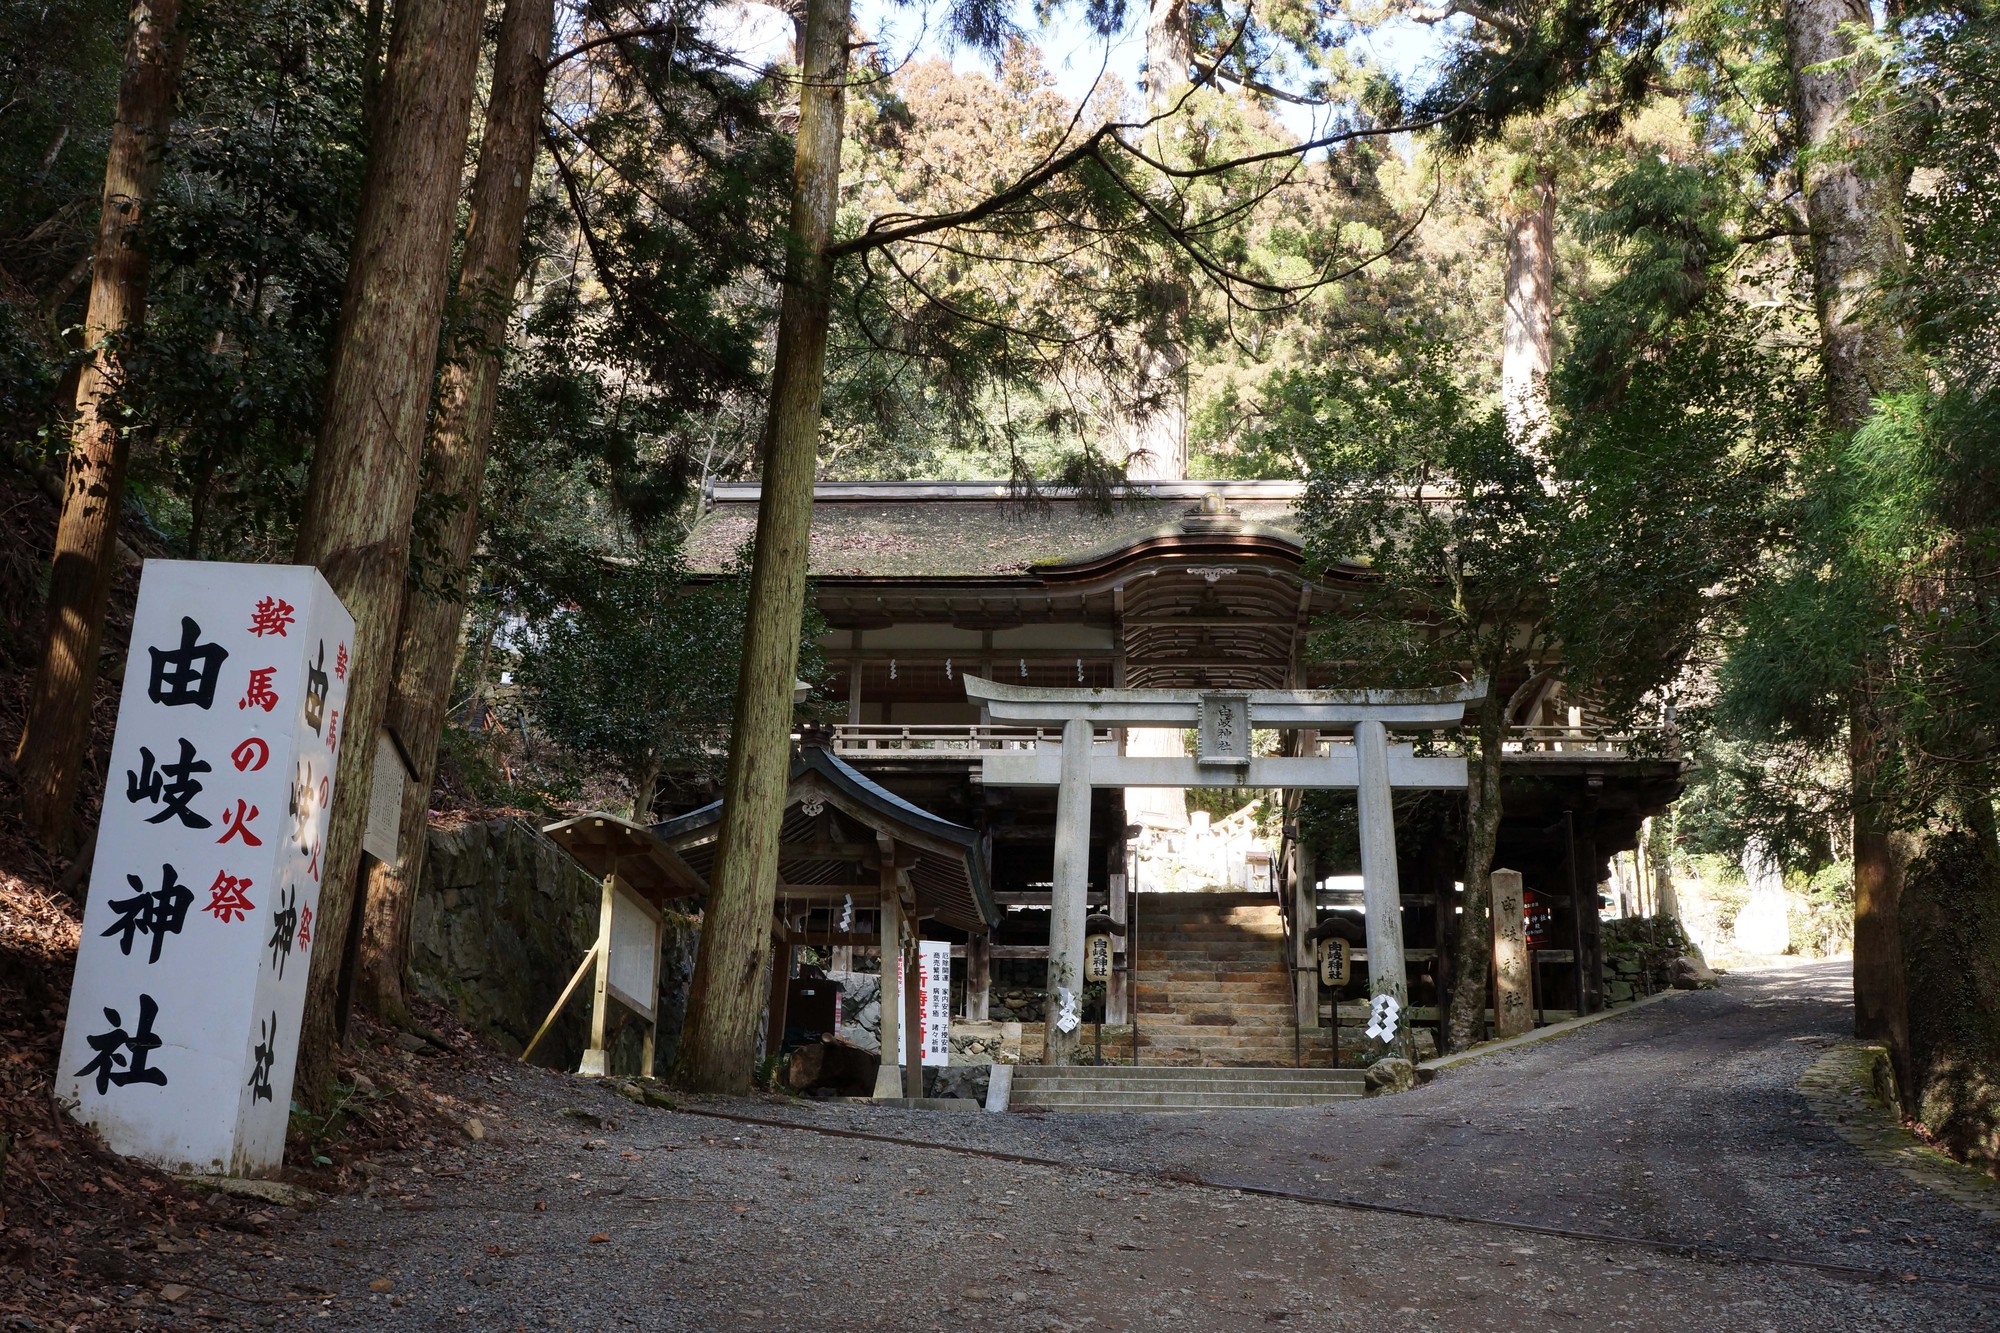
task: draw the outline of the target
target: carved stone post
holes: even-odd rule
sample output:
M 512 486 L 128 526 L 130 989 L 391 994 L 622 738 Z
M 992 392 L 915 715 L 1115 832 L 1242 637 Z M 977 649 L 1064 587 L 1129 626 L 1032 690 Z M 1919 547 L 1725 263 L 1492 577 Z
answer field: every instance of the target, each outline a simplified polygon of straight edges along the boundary
M 1504 1038 L 1520 1035 L 1533 1028 L 1530 961 L 1525 928 L 1523 877 L 1517 870 L 1495 869 L 1491 875 L 1495 994 L 1495 1035 Z

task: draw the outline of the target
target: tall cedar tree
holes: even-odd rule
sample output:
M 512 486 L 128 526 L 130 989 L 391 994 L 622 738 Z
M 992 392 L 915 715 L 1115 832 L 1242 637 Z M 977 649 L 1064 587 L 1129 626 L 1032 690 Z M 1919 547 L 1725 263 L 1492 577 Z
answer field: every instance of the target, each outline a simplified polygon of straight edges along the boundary
M 1866 0 L 1787 0 L 1784 23 L 1819 324 L 1829 429 L 1846 437 L 1867 422 L 1875 399 L 1909 388 L 1914 375 L 1901 332 L 1870 313 L 1871 298 L 1883 281 L 1893 281 L 1908 265 L 1901 232 L 1902 180 L 1895 173 L 1869 170 L 1853 153 L 1854 119 L 1862 89 L 1851 33 L 1873 27 Z M 1855 905 L 1854 974 L 1857 1036 L 1888 1043 L 1905 1088 L 1909 1089 L 1908 1027 L 1898 905 L 1909 848 L 1895 830 L 1887 796 L 1875 787 L 1885 748 L 1892 745 L 1883 711 L 1880 663 L 1860 662 L 1848 699 Z
M 790 240 L 765 441 L 758 525 L 718 851 L 677 1064 L 677 1080 L 692 1091 L 743 1092 L 753 1068 L 777 878 L 777 847 L 791 760 L 789 738 L 798 655 L 831 300 L 831 263 L 826 253 L 837 212 L 848 53 L 849 0 L 809 0 L 806 13 Z
M 319 567 L 356 621 L 348 709 L 337 772 L 338 790 L 322 859 L 320 948 L 314 950 L 296 1078 L 306 1104 L 322 1105 L 332 1089 L 344 963 L 376 747 L 390 687 L 427 410 L 430 402 L 479 46 L 482 7 L 478 0 L 400 0 L 373 115 L 369 159 L 337 338 L 327 379 L 324 411 L 294 557 Z
M 46 848 L 58 851 L 67 845 L 79 771 L 89 732 L 101 637 L 116 563 L 117 532 L 129 453 L 128 435 L 119 420 L 133 344 L 144 323 L 148 278 L 145 225 L 158 181 L 185 45 L 181 0 L 137 0 L 127 43 L 92 261 L 86 336 L 90 357 L 80 373 L 48 599 L 46 637 L 23 730 L 14 755 L 30 823 Z
M 543 110 L 545 69 L 554 21 L 554 0 L 508 0 L 499 27 L 490 92 L 455 298 L 458 316 L 438 388 L 438 401 L 423 464 L 426 491 L 448 505 L 438 577 L 406 593 L 398 630 L 387 724 L 402 740 L 418 772 L 405 789 L 399 820 L 397 864 L 371 864 L 362 927 L 361 991 L 374 1012 L 396 1019 L 405 1012 L 402 983 L 415 885 L 421 881 L 427 845 L 428 812 L 465 605 L 465 585 L 479 529 L 479 505 L 493 426 L 496 391 L 518 272 Z

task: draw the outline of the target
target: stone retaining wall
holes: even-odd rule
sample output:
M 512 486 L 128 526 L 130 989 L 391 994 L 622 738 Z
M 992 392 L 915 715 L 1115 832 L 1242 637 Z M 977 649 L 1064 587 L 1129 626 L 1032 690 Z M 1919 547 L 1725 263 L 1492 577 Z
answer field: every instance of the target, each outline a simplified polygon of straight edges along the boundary
M 597 937 L 602 885 L 563 850 L 524 820 L 502 818 L 431 830 L 425 874 L 414 902 L 411 967 L 416 993 L 450 1008 L 465 1022 L 515 1053 L 525 1046 Z M 699 918 L 668 912 L 663 943 L 657 1069 L 671 1068 L 683 1020 L 699 934 Z M 535 1054 L 535 1063 L 574 1070 L 587 1040 L 591 996 L 586 985 L 574 996 Z M 641 1033 L 634 1016 L 612 1040 L 612 1069 L 636 1073 Z M 625 1011 L 613 1003 L 614 1020 Z

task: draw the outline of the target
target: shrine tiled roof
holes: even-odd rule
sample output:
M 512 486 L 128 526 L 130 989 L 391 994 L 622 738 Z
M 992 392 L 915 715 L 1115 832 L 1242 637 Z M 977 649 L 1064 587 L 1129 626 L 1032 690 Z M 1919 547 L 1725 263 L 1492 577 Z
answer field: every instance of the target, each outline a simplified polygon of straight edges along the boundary
M 1084 561 L 1154 537 L 1189 531 L 1190 510 L 1221 502 L 1233 531 L 1260 532 L 1296 545 L 1294 509 L 1301 487 L 1287 482 L 1141 482 L 1113 502 L 1109 511 L 1082 499 L 1059 496 L 1032 503 L 1010 495 L 1006 483 L 822 483 L 816 490 L 809 569 L 814 577 L 969 578 L 1016 576 Z M 700 573 L 726 570 L 756 531 L 758 488 L 753 482 L 713 485 L 704 497 L 704 513 L 692 529 L 684 551 L 690 568 Z

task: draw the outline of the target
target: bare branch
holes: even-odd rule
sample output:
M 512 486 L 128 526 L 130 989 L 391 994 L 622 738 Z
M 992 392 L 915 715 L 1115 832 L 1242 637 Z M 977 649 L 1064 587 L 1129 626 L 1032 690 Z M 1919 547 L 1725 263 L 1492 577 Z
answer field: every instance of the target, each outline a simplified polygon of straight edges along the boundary
M 1476 0 L 1449 0 L 1448 4 L 1435 8 L 1413 8 L 1408 13 L 1409 17 L 1420 24 L 1435 25 L 1460 14 L 1514 36 L 1522 36 L 1526 31 L 1526 26 L 1512 16 L 1490 8 Z
M 1204 56 L 1198 55 L 1192 58 L 1194 66 L 1210 78 L 1229 83 L 1264 97 L 1300 106 L 1319 107 L 1334 105 L 1332 100 L 1303 96 L 1221 68 L 1217 63 Z

